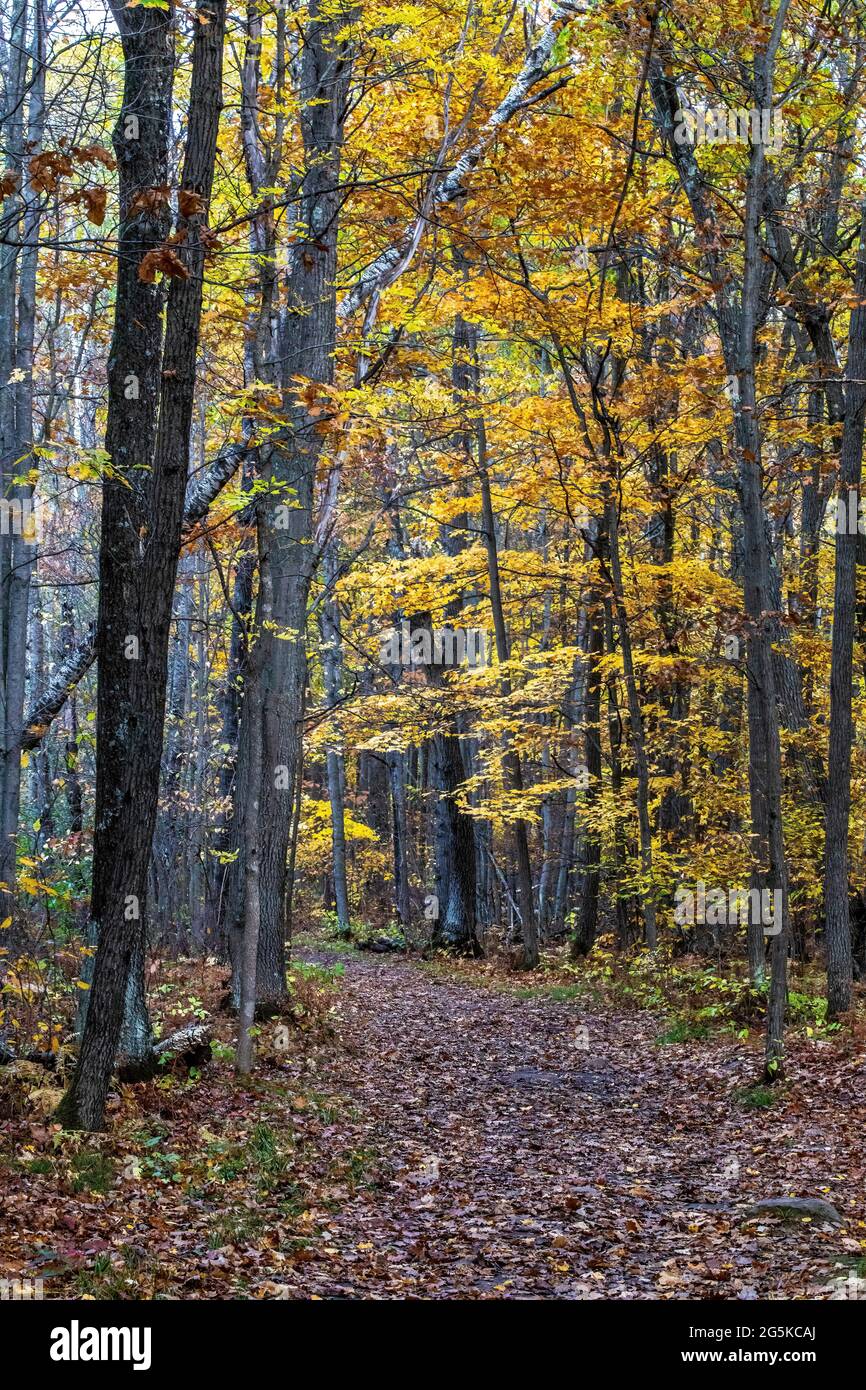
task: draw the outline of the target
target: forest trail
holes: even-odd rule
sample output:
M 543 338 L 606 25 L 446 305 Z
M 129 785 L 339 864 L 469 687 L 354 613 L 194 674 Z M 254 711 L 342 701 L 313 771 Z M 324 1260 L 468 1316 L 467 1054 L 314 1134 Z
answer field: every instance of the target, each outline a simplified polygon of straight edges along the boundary
M 549 1298 L 713 1298 L 824 1297 L 846 1278 L 863 1234 L 863 1060 L 836 1066 L 828 1088 L 814 1073 L 817 1049 L 795 1060 L 785 1099 L 768 1111 L 743 1109 L 736 1096 L 754 1081 L 754 1058 L 740 1043 L 658 1046 L 658 1018 L 585 1014 L 574 1004 L 467 984 L 445 972 L 411 961 L 346 953 L 340 1005 L 340 1045 L 324 1064 L 321 1083 L 348 1103 L 322 1142 L 337 1142 L 359 1154 L 359 1183 L 296 1272 L 293 1295 L 322 1297 Z M 744 1207 L 761 1197 L 827 1196 L 846 1218 L 843 1227 L 744 1219 Z

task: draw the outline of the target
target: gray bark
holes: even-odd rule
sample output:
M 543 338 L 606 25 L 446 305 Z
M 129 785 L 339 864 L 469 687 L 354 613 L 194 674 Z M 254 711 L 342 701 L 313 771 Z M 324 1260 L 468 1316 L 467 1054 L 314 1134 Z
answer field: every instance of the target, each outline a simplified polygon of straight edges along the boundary
M 836 529 L 835 582 L 830 681 L 829 780 L 826 813 L 825 871 L 825 945 L 828 1009 L 831 1017 L 851 1008 L 853 973 L 848 874 L 848 841 L 851 795 L 851 753 L 854 735 L 852 708 L 853 647 L 856 622 L 857 559 L 859 538 L 856 529 Z M 838 511 L 849 519 L 852 500 L 855 517 L 859 515 L 866 390 L 866 204 L 862 213 L 854 294 L 856 303 L 850 319 L 845 410 L 840 466 Z

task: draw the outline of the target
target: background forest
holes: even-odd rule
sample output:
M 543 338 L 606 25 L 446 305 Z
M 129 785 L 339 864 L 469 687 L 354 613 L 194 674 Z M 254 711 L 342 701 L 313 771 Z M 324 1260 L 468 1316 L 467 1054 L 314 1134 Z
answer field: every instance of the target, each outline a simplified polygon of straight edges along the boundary
M 860 0 L 577 0 L 573 3 L 226 0 L 0 0 L 0 459 L 1 1057 L 43 1099 L 40 1135 L 102 1130 L 130 1082 L 167 1087 L 166 1057 L 203 1067 L 223 990 L 221 1055 L 244 1077 L 327 1028 L 342 960 L 363 949 L 373 989 L 386 953 L 434 956 L 447 979 L 663 1013 L 674 1045 L 722 1034 L 736 1044 L 759 1109 L 788 1074 L 784 1029 L 832 1054 L 859 1045 L 858 983 L 866 970 L 866 602 L 860 492 L 866 385 L 866 9 Z

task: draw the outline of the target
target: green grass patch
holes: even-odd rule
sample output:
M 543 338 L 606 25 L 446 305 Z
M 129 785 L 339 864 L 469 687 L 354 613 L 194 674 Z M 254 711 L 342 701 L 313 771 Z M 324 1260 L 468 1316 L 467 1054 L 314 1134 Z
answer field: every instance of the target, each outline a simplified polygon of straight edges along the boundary
M 70 1164 L 72 1174 L 71 1185 L 74 1193 L 90 1192 L 105 1193 L 109 1190 L 115 1179 L 115 1166 L 110 1156 L 98 1150 L 84 1150 L 73 1155 Z
M 43 1157 L 29 1160 L 23 1160 L 21 1165 L 23 1170 L 32 1174 L 40 1174 L 44 1175 L 51 1174 L 54 1170 L 54 1162 L 49 1158 Z
M 738 1091 L 734 1093 L 734 1099 L 745 1109 L 768 1109 L 772 1107 L 778 1102 L 780 1094 L 775 1088 L 762 1084 L 757 1084 Z
M 657 1036 L 656 1041 L 659 1045 L 672 1045 L 707 1039 L 711 1033 L 708 1023 L 697 1018 L 681 1018 L 676 1020 L 665 1030 Z

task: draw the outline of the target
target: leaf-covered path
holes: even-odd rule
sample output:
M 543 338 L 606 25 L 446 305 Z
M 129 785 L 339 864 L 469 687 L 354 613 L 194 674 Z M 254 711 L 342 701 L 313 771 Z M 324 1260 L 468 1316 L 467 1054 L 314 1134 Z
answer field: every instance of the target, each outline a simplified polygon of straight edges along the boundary
M 491 990 L 410 961 L 351 954 L 341 989 L 341 1044 L 325 1062 L 320 1084 L 344 1100 L 331 1131 L 320 1137 L 358 1155 L 359 1180 L 350 1198 L 324 1217 L 324 1230 L 288 1284 L 293 1296 L 344 1297 L 717 1298 L 828 1297 L 846 1278 L 864 1238 L 863 1057 L 832 1058 L 813 1045 L 794 1056 L 785 1097 L 768 1111 L 743 1110 L 737 1094 L 754 1080 L 755 1058 L 739 1043 L 657 1046 L 658 1021 L 645 1015 L 604 1017 L 524 991 Z M 845 1219 L 842 1226 L 745 1218 L 746 1205 L 781 1194 L 830 1198 Z

